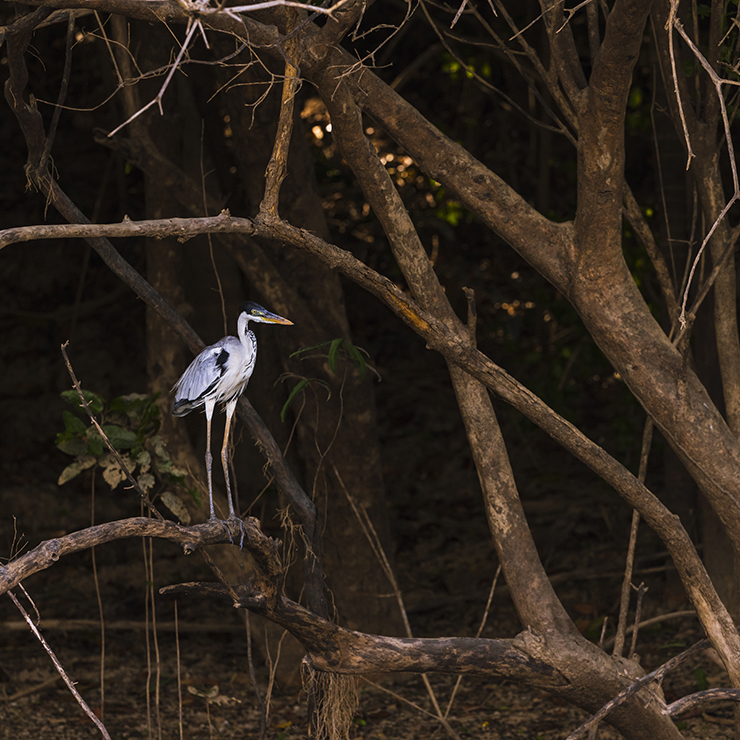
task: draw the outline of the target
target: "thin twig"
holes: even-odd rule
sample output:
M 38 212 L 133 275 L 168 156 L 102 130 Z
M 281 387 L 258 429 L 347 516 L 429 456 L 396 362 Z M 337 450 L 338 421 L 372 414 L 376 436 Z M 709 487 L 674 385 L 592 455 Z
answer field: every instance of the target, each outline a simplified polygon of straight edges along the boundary
M 635 509 L 633 513 L 624 575 L 621 592 L 619 618 L 612 656 L 618 657 L 622 656 L 624 644 L 627 618 L 629 607 L 631 582 L 634 568 L 634 563 L 637 535 L 640 519 L 640 513 Z M 648 417 L 645 422 L 643 434 L 638 480 L 644 484 L 645 480 L 654 424 L 652 418 Z
M 110 736 L 102 722 L 94 713 L 87 704 L 76 688 L 74 683 L 66 672 L 53 651 L 28 614 L 15 596 L 12 591 L 8 591 L 7 593 L 35 636 L 39 641 L 51 659 L 60 675 L 77 702 L 79 703 L 83 710 L 98 728 L 102 736 L 107 740 L 111 740 Z
M 259 687 L 256 675 L 253 657 L 250 615 L 249 610 L 244 610 L 247 646 L 247 660 L 249 673 L 256 699 L 260 709 L 260 716 L 258 740 L 262 740 L 266 737 L 267 723 L 267 708 Z
M 493 597 L 499 577 L 502 571 L 502 565 L 499 563 L 492 582 L 482 619 L 475 636 L 476 638 L 480 638 L 488 618 Z M 445 713 L 445 719 L 449 716 L 455 697 L 463 677 L 462 675 L 458 675 L 456 682 L 451 693 Z
M 97 569 L 96 555 L 95 546 L 90 547 L 91 557 L 91 562 L 95 589 L 99 613 L 100 623 L 99 627 L 100 631 L 101 646 L 100 655 L 100 720 L 104 721 L 105 693 L 105 647 L 106 649 L 104 611 Z M 93 467 L 91 478 L 91 526 L 95 526 L 95 489 L 96 479 L 95 470 Z
M 176 597 L 174 600 L 174 615 L 175 635 L 176 657 L 177 686 L 178 696 L 178 723 L 180 740 L 184 740 L 183 710 L 182 691 L 181 661 L 180 654 L 179 628 L 178 617 L 178 602 Z
M 671 64 L 671 71 L 677 103 L 685 141 L 687 146 L 687 158 L 686 169 L 689 169 L 691 161 L 694 156 L 683 106 L 683 102 L 680 93 L 676 63 L 676 58 L 673 35 L 678 7 L 678 3 L 672 0 L 668 20 L 666 24 L 666 31 L 668 31 L 669 53 Z
M 438 721 L 438 716 L 430 712 L 414 702 L 387 688 L 382 685 L 371 680 L 364 675 L 360 675 L 359 678 L 366 683 L 388 694 L 398 700 L 408 705 L 419 712 L 428 716 Z
M 727 701 L 740 702 L 740 689 L 713 688 L 691 694 L 680 699 L 666 706 L 663 711 L 670 716 L 675 716 L 695 707 L 702 704 L 714 702 L 725 702 Z
M 673 39 L 673 30 L 677 31 L 708 75 L 714 88 L 722 119 L 733 185 L 733 194 L 713 223 L 705 237 L 691 267 L 689 278 L 685 286 L 679 319 L 682 329 L 687 327 L 686 306 L 693 277 L 702 255 L 714 232 L 736 201 L 740 200 L 740 181 L 735 160 L 734 147 L 727 108 L 722 91 L 722 85 L 740 85 L 736 80 L 722 79 L 686 32 L 681 21 L 677 18 L 679 0 L 672 0 L 666 28 L 669 34 L 669 50 L 676 97 L 688 152 L 687 171 L 694 156 L 683 109 L 683 104 L 679 90 Z
M 55 136 L 62 109 L 62 106 L 67 95 L 71 73 L 72 51 L 74 39 L 74 29 L 76 17 L 76 10 L 71 10 L 68 17 L 67 30 L 65 60 L 61 84 L 56 106 L 52 118 L 39 165 L 41 169 L 46 168 Z
M 634 659 L 636 645 L 639 629 L 642 607 L 644 596 L 648 589 L 642 582 L 637 590 L 637 597 L 635 611 L 634 630 L 633 628 L 632 639 L 630 650 L 628 657 L 630 659 Z
M 145 551 L 147 558 L 147 588 L 151 594 L 149 601 L 149 605 L 151 610 L 152 628 L 152 640 L 154 649 L 155 663 L 155 714 L 158 740 L 162 740 L 161 705 L 161 659 L 157 629 L 156 603 L 155 599 L 154 580 L 153 540 L 149 537 L 148 542 L 148 552 L 145 545 Z

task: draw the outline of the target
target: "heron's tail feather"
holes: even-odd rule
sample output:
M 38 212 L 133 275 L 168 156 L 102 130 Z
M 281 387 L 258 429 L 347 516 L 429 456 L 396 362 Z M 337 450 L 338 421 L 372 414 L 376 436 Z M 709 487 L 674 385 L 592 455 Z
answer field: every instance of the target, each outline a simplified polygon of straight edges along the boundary
M 172 409 L 173 415 L 179 417 L 184 416 L 203 405 L 203 399 L 186 399 L 176 399 L 173 404 Z

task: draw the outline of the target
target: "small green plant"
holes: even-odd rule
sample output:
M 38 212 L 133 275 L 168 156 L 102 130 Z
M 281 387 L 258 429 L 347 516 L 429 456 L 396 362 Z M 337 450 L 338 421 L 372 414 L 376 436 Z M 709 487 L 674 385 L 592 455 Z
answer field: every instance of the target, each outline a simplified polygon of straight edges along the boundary
M 160 413 L 154 397 L 133 393 L 117 397 L 108 402 L 100 395 L 83 389 L 82 394 L 91 412 L 96 418 L 105 436 L 118 453 L 128 471 L 135 479 L 142 491 L 148 496 L 160 482 L 159 494 L 170 509 L 176 496 L 163 490 L 167 484 L 184 484 L 186 472 L 174 464 L 158 431 L 160 427 Z M 103 478 L 113 490 L 128 478 L 98 430 L 91 422 L 75 390 L 62 392 L 61 396 L 75 411 L 64 410 L 62 414 L 64 430 L 58 433 L 55 440 L 56 446 L 64 453 L 73 457 L 74 461 L 65 467 L 57 481 L 62 485 L 78 476 L 82 471 L 95 467 L 101 469 Z M 197 490 L 188 490 L 199 502 Z
M 335 338 L 335 339 L 300 349 L 290 354 L 291 358 L 328 347 L 327 353 L 321 352 L 311 357 L 326 357 L 332 373 L 337 374 L 338 366 L 338 360 L 342 358 L 353 363 L 360 372 L 360 381 L 364 380 L 368 366 L 362 350 L 344 338 Z M 327 391 L 328 399 L 331 395 L 331 387 L 325 380 L 317 378 L 304 378 L 299 379 L 298 383 L 293 387 L 281 411 L 281 421 L 285 421 L 288 410 L 294 399 L 314 382 L 323 385 Z

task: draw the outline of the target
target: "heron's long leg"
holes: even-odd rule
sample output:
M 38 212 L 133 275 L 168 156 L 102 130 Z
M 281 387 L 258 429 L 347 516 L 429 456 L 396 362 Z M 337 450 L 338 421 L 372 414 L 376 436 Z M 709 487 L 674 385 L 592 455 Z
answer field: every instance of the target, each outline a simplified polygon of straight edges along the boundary
M 211 441 L 211 428 L 213 412 L 215 407 L 215 401 L 206 401 L 205 405 L 205 409 L 207 424 L 207 434 L 205 458 L 210 506 L 210 519 L 216 519 L 214 505 L 212 481 L 212 464 Z
M 228 502 L 229 506 L 230 518 L 235 518 L 235 512 L 232 498 L 228 465 L 228 449 L 231 427 L 231 423 L 238 399 L 233 399 L 226 404 L 226 418 L 224 436 L 221 454 L 222 462 L 226 485 Z

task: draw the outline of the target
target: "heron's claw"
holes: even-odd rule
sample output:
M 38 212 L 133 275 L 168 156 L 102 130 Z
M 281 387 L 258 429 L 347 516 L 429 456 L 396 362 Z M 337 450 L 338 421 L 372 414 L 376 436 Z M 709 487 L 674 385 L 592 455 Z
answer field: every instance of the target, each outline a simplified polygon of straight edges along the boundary
M 245 531 L 243 520 L 235 514 L 231 514 L 228 521 L 233 522 L 238 522 L 241 534 L 239 547 L 243 550 L 243 545 L 246 534 L 246 529 Z M 231 543 L 235 544 L 232 538 Z

